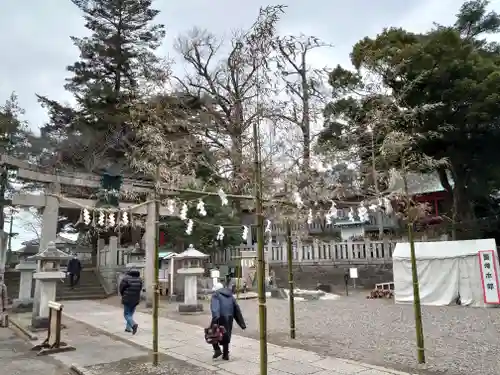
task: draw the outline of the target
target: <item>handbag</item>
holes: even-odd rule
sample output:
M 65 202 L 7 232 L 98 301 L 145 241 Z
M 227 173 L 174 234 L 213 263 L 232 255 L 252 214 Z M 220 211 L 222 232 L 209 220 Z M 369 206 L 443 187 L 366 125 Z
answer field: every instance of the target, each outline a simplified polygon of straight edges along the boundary
M 216 324 L 211 325 L 213 326 L 204 329 L 205 337 L 205 341 L 209 344 L 216 344 L 222 342 L 224 335 L 226 331 L 224 327 L 225 326 L 223 326 Z

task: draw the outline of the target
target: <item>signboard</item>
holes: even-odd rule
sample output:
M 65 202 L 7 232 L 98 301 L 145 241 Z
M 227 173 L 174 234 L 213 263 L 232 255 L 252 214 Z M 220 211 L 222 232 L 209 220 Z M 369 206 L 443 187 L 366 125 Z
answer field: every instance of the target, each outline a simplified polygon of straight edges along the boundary
M 350 268 L 349 271 L 349 275 L 351 279 L 357 279 L 358 277 L 358 272 L 357 268 Z
M 478 251 L 482 287 L 483 291 L 484 301 L 487 304 L 500 304 L 500 291 L 498 283 L 497 260 L 495 256 L 495 252 L 492 250 L 485 250 L 483 251 Z

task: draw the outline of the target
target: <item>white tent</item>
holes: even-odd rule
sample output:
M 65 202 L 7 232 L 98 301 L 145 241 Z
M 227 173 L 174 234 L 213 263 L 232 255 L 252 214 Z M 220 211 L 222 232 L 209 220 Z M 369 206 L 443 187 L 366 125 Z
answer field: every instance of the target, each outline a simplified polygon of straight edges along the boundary
M 478 251 L 483 250 L 494 250 L 496 261 L 498 261 L 495 239 L 482 239 L 480 240 L 423 242 L 415 242 L 415 249 L 420 289 L 420 296 L 422 305 L 442 306 L 455 304 L 459 296 L 462 306 L 497 306 L 495 305 L 485 305 L 484 300 Z M 413 290 L 410 251 L 410 243 L 397 243 L 393 255 L 393 267 L 395 290 L 395 303 L 413 303 Z

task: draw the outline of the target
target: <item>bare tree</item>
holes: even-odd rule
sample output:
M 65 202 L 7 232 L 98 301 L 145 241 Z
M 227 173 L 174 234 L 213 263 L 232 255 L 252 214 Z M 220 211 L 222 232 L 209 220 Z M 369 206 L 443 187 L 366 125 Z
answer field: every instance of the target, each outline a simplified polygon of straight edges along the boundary
M 292 143 L 301 146 L 300 157 L 295 159 L 301 163 L 301 173 L 309 175 L 311 167 L 312 135 L 312 126 L 320 120 L 327 98 L 324 82 L 327 75 L 327 68 L 319 69 L 310 66 L 310 58 L 313 51 L 320 48 L 331 47 L 331 45 L 323 42 L 316 37 L 312 36 L 298 35 L 300 36 L 288 36 L 276 38 L 274 42 L 277 53 L 275 60 L 277 65 L 277 73 L 283 85 L 285 97 L 280 103 L 281 110 L 274 115 L 300 129 L 300 141 Z
M 269 68 L 269 60 L 272 52 L 271 43 L 275 36 L 277 24 L 285 6 L 277 5 L 261 9 L 258 18 L 248 30 L 240 30 L 234 33 L 228 46 L 224 46 L 216 36 L 206 31 L 195 29 L 177 40 L 176 47 L 185 62 L 190 68 L 185 77 L 177 79 L 181 91 L 184 95 L 199 98 L 202 106 L 202 123 L 192 127 L 192 131 L 209 144 L 217 159 L 226 165 L 219 165 L 223 175 L 231 176 L 233 192 L 238 194 L 248 189 L 252 174 L 252 167 L 247 156 L 252 144 L 250 129 L 253 123 L 260 120 L 270 110 L 267 99 L 274 89 Z M 223 52 L 228 47 L 228 53 Z

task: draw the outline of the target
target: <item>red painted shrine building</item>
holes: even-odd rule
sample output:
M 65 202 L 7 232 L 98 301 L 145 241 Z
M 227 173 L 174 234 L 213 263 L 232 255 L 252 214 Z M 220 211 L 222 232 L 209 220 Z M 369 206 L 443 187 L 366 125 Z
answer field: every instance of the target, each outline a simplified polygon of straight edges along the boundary
M 439 176 L 435 173 L 420 174 L 416 173 L 407 173 L 408 192 L 413 198 L 414 201 L 421 203 L 427 203 L 429 208 L 429 216 L 433 217 L 440 216 L 447 213 L 449 210 L 449 193 L 445 190 L 440 181 Z M 395 191 L 399 190 L 403 191 L 403 181 L 399 177 L 390 189 Z

